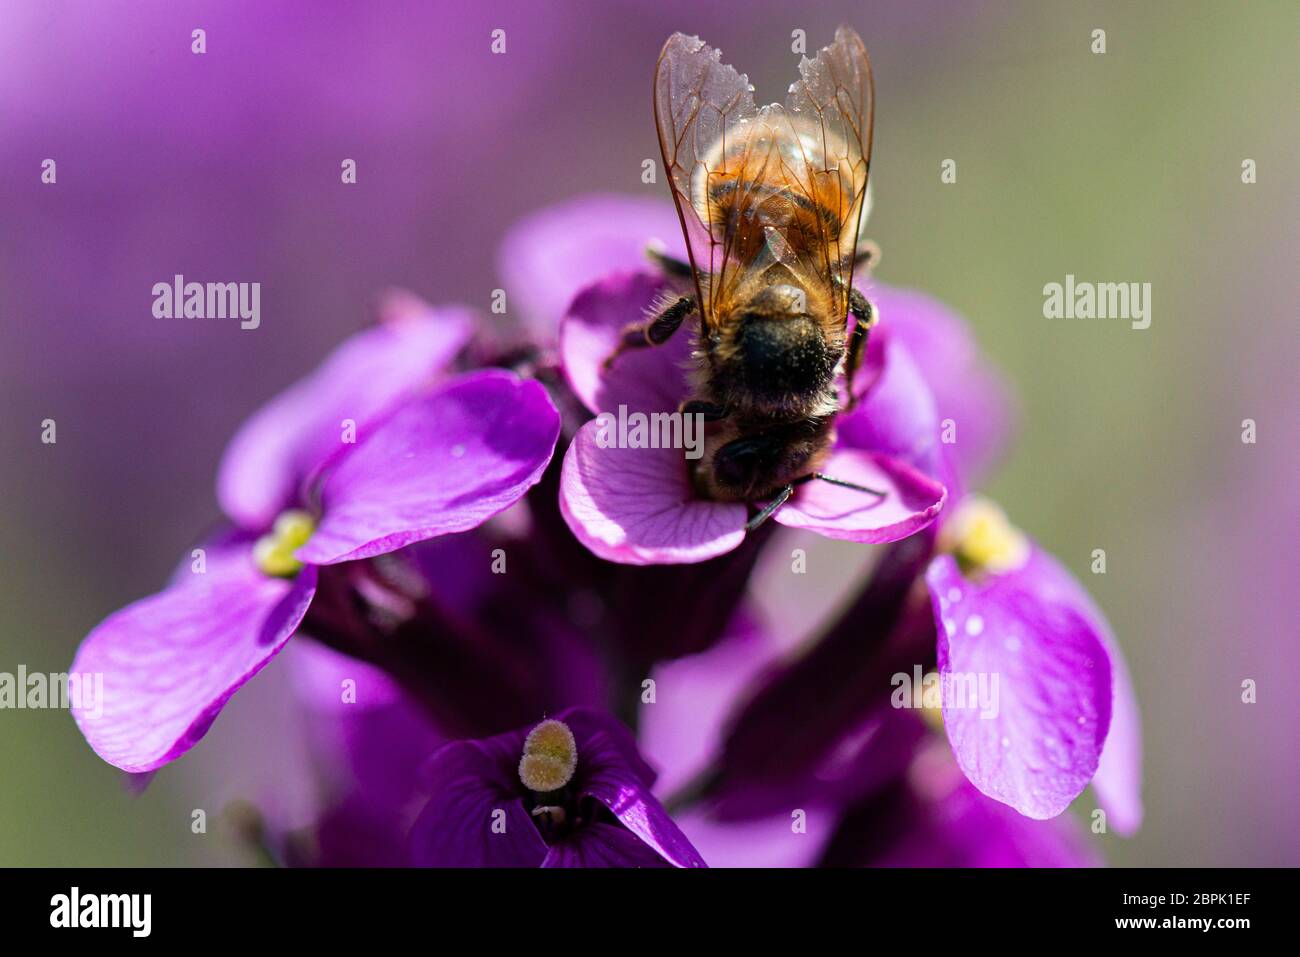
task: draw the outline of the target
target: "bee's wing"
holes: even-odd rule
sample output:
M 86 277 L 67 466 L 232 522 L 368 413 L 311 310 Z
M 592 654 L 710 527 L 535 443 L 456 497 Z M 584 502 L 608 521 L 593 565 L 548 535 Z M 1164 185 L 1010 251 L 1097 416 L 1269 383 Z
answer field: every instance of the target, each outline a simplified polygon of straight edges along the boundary
M 822 49 L 814 59 L 800 62 L 800 79 L 791 86 L 784 110 L 791 125 L 791 135 L 805 145 L 804 162 L 786 165 L 787 184 L 811 203 L 834 214 L 818 221 L 819 241 L 801 246 L 805 270 L 828 284 L 839 316 L 846 316 L 856 248 L 865 217 L 874 114 L 874 92 L 870 62 L 861 38 L 851 28 L 840 26 L 831 45 Z
M 869 60 L 861 40 L 851 29 L 840 27 L 832 44 L 800 64 L 801 79 L 791 86 L 786 104 L 756 110 L 747 77 L 720 62 L 720 54 L 696 38 L 674 33 L 663 48 L 655 75 L 655 114 L 662 153 L 686 239 L 706 325 L 715 321 L 716 305 L 726 299 L 746 277 L 779 260 L 807 283 L 823 286 L 840 316 L 846 315 L 856 245 L 865 206 L 872 133 L 873 89 Z M 787 202 L 770 202 L 783 194 Z
M 734 252 L 727 249 L 727 231 L 706 212 L 714 206 L 708 194 L 711 176 L 726 151 L 714 149 L 756 113 L 748 78 L 720 60 L 720 53 L 697 38 L 675 33 L 665 43 L 656 68 L 654 84 L 655 118 L 664 163 L 683 228 L 700 299 L 703 322 L 709 324 L 712 317 L 711 298 L 728 285 L 727 274 L 738 269 Z

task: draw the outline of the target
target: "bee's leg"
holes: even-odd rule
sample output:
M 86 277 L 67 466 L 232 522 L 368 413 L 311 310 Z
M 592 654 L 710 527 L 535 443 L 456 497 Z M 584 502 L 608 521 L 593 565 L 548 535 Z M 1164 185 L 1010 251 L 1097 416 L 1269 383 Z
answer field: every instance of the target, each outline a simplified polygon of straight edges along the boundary
M 679 412 L 686 414 L 701 414 L 706 422 L 712 422 L 721 420 L 727 417 L 730 411 L 724 406 L 702 400 L 687 400 L 680 405 Z
M 656 246 L 652 245 L 646 248 L 646 255 L 652 263 L 668 276 L 683 279 L 692 279 L 693 273 L 690 263 L 669 255 Z
M 682 296 L 670 303 L 657 314 L 646 320 L 630 324 L 623 329 L 620 341 L 615 349 L 605 361 L 604 366 L 607 370 L 622 352 L 630 349 L 661 345 L 669 339 L 682 323 L 696 308 L 695 298 L 691 296 Z
M 800 477 L 794 481 L 791 485 L 802 485 L 814 480 L 820 480 L 837 486 L 864 492 L 882 498 L 887 497 L 887 493 L 828 475 L 824 473 L 816 471 Z
M 881 251 L 878 244 L 870 240 L 862 240 L 855 251 L 854 262 L 854 269 L 872 270 L 878 266 L 881 256 Z
M 794 490 L 794 484 L 788 484 L 779 491 L 774 499 L 752 518 L 748 520 L 745 527 L 747 532 L 755 530 L 771 517 L 791 496 Z
M 857 400 L 853 387 L 854 377 L 865 356 L 869 330 L 876 324 L 877 316 L 873 306 L 863 293 L 855 287 L 849 289 L 849 311 L 856 321 L 848 343 L 845 372 L 848 395 L 847 410 L 853 410 Z

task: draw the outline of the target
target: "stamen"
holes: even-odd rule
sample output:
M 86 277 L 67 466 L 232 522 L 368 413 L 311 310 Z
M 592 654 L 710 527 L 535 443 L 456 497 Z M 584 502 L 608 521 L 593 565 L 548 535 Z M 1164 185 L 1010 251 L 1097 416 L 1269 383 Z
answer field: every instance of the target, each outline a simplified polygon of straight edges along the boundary
M 577 763 L 576 739 L 566 724 L 557 720 L 549 719 L 543 721 L 530 731 L 524 742 L 523 753 L 519 766 L 520 781 L 531 791 L 541 794 L 557 791 L 562 788 L 572 779 Z
M 1030 551 L 1028 538 L 1010 522 L 1001 508 L 985 498 L 973 496 L 964 501 L 944 527 L 939 542 L 940 549 L 953 554 L 964 572 L 999 574 L 1019 568 L 1027 561 Z
M 308 541 L 315 530 L 315 521 L 310 513 L 300 510 L 288 510 L 278 516 L 271 531 L 257 540 L 253 549 L 254 560 L 259 570 L 270 577 L 294 577 L 302 568 L 304 564 L 296 559 L 294 552 Z

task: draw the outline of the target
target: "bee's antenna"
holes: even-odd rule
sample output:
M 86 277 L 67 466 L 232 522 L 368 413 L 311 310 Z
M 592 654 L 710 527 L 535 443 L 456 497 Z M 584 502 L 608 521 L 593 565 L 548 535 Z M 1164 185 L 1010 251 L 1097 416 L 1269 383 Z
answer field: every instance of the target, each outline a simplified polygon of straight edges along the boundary
M 776 493 L 776 498 L 764 505 L 762 510 L 745 524 L 745 532 L 752 532 L 770 518 L 775 511 L 789 501 L 796 485 L 805 485 L 816 478 L 833 485 L 839 485 L 841 489 L 852 489 L 856 492 L 865 492 L 878 498 L 887 498 L 889 494 L 878 489 L 868 489 L 866 485 L 862 485 L 819 472 L 809 472 L 795 480 Z
M 813 472 L 796 479 L 781 489 L 774 498 L 746 523 L 745 530 L 750 532 L 756 529 L 772 516 L 775 512 L 790 499 L 796 486 L 805 484 L 813 480 L 820 480 L 837 486 L 867 493 L 882 498 L 887 497 L 888 493 L 818 472 Z
M 881 498 L 887 497 L 888 493 L 824 474 L 819 472 L 814 472 L 795 481 L 797 485 L 816 479 L 838 486 L 868 493 Z
M 778 493 L 774 499 L 752 518 L 747 522 L 745 527 L 747 532 L 751 532 L 764 523 L 779 508 L 790 498 L 794 490 L 794 484 L 788 484 Z

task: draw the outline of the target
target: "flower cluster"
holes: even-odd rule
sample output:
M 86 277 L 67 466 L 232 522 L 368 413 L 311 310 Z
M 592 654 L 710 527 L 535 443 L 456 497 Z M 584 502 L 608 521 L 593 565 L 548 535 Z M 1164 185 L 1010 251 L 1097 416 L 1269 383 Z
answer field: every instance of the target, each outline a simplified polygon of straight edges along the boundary
M 671 205 L 591 196 L 537 214 L 514 228 L 502 248 L 501 271 L 526 331 L 503 336 L 465 308 L 433 308 L 404 293 L 385 298 L 376 321 L 253 417 L 229 444 L 216 484 L 227 527 L 196 545 L 163 591 L 113 614 L 86 637 L 72 669 L 105 674 L 103 716 L 75 715 L 92 749 L 128 773 L 152 773 L 196 745 L 233 694 L 298 636 L 287 659 L 324 775 L 322 812 L 307 833 L 269 827 L 268 847 L 283 863 L 543 866 L 866 865 L 1079 865 L 1097 858 L 1067 808 L 1091 784 L 1109 827 L 1128 834 L 1140 824 L 1138 711 L 1124 663 L 1104 617 L 1065 568 L 973 489 L 1003 453 L 1012 428 L 1009 394 L 959 318 L 926 295 L 872 284 L 865 289 L 882 318 L 836 422 L 825 473 L 841 481 L 804 483 L 784 502 L 716 502 L 702 495 L 681 446 L 606 441 L 601 413 L 676 414 L 692 396 L 690 334 L 610 360 L 625 328 L 681 283 L 653 267 L 645 248 L 680 234 Z M 816 576 L 786 570 L 820 538 L 844 541 L 820 557 L 867 569 L 855 591 L 837 607 L 817 597 Z

